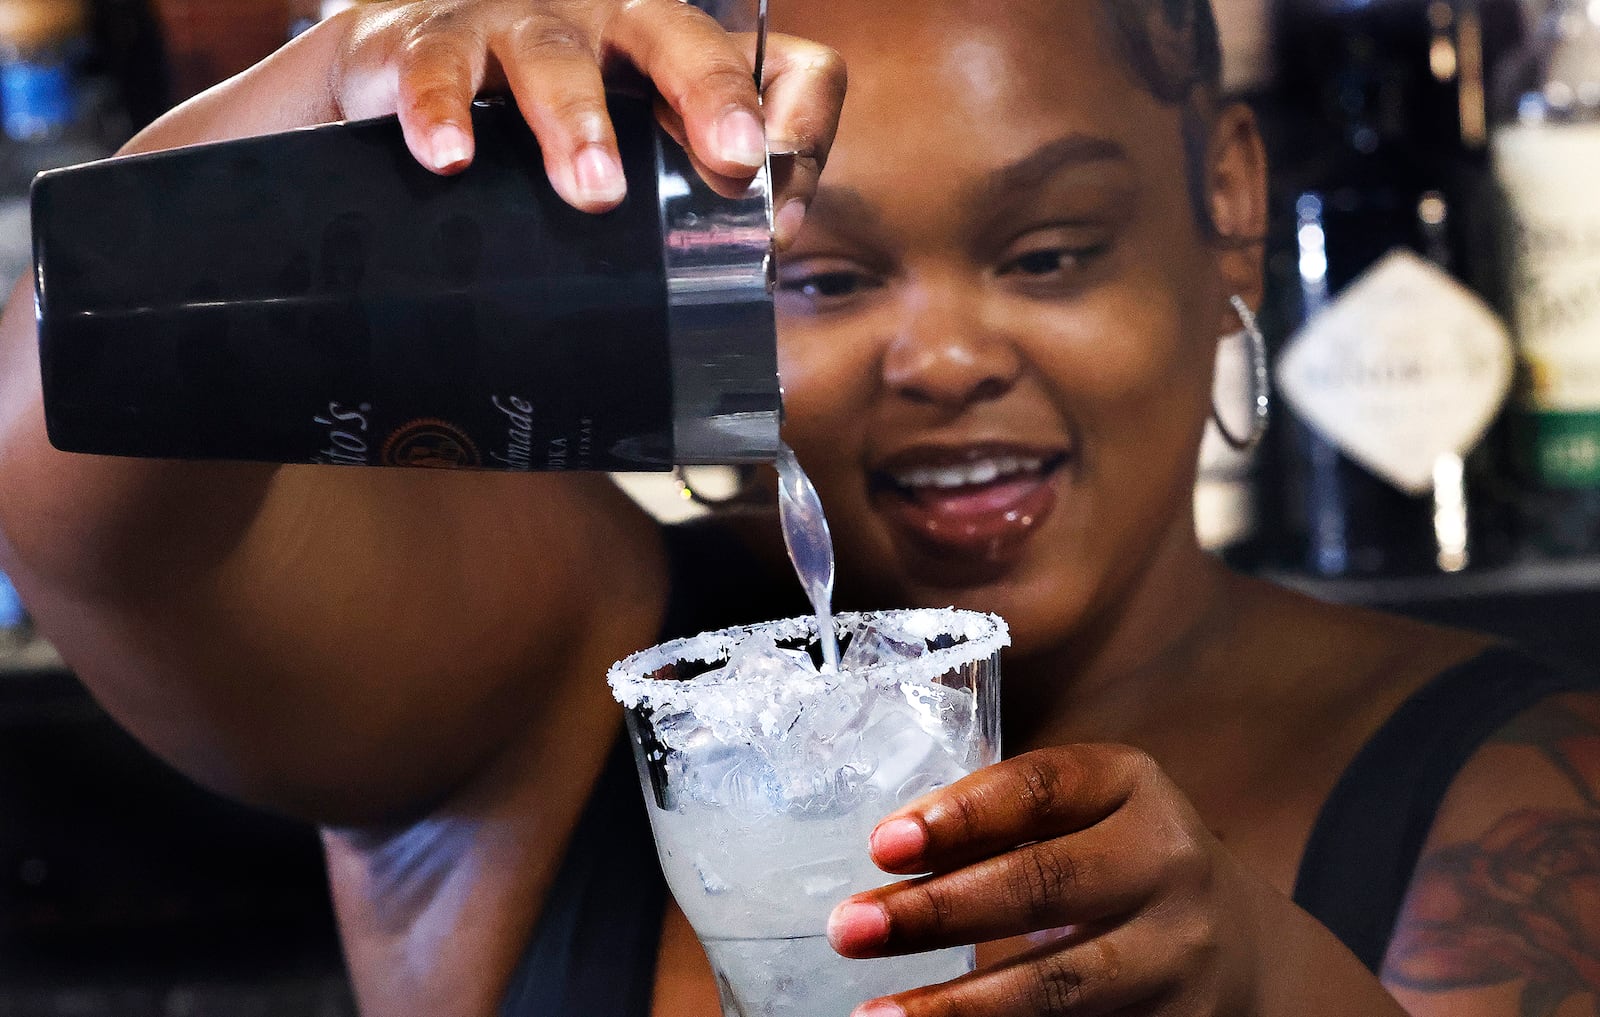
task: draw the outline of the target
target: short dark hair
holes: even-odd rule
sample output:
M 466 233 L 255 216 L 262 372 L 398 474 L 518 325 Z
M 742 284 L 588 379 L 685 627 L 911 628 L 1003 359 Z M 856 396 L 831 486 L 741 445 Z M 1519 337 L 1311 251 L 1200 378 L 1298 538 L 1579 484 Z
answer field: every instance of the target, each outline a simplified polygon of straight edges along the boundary
M 1220 237 L 1211 213 L 1206 183 L 1206 166 L 1213 114 L 1222 89 L 1222 55 L 1220 37 L 1211 0 L 1099 0 L 1100 10 L 1123 53 L 1124 60 L 1142 86 L 1164 104 L 1181 106 L 1181 130 L 1185 153 L 1186 182 L 1194 215 L 1202 230 L 1214 240 Z
M 1218 29 L 1211 0 L 1100 0 L 1100 5 L 1123 52 L 1124 59 L 1146 89 L 1164 103 L 1184 104 L 1196 98 L 1197 91 L 1212 99 L 1221 89 L 1222 55 Z

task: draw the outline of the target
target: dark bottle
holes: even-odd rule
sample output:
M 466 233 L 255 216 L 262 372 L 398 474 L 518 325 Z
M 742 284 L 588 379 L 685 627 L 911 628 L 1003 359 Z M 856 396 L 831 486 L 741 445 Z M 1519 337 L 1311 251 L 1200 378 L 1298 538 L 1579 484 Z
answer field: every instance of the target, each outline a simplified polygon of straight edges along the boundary
M 630 192 L 621 207 L 596 217 L 569 208 L 549 186 L 535 139 L 512 104 L 488 102 L 473 110 L 478 156 L 468 172 L 438 178 L 413 161 L 394 118 L 318 127 L 278 135 L 119 159 L 42 174 L 33 188 L 36 283 L 46 421 L 52 443 L 66 451 L 145 457 L 507 470 L 662 470 L 676 464 L 770 461 L 777 451 L 780 404 L 770 283 L 771 233 L 765 174 L 741 199 L 718 197 L 694 172 L 685 153 L 657 128 L 648 100 L 614 97 L 611 104 Z
M 1575 0 L 1551 0 L 1545 19 L 1525 50 L 1505 60 L 1498 89 L 1500 116 L 1494 134 L 1494 163 L 1507 214 L 1507 302 L 1516 330 L 1523 370 L 1512 417 L 1515 457 L 1522 486 L 1520 519 L 1525 538 L 1534 551 L 1557 556 L 1600 553 L 1600 6 Z
M 1483 118 L 1482 40 L 1513 34 L 1515 10 L 1507 6 L 1391 0 L 1351 5 L 1333 0 L 1284 0 L 1276 18 L 1282 86 L 1273 140 L 1276 180 L 1270 304 L 1262 318 L 1291 332 L 1277 354 L 1275 381 L 1287 409 L 1276 432 L 1275 517 L 1281 525 L 1277 557 L 1288 566 L 1322 576 L 1385 576 L 1455 571 L 1504 556 L 1507 540 L 1484 443 L 1511 385 L 1512 359 L 1506 326 L 1482 296 L 1494 269 L 1480 254 L 1492 248 L 1484 198 L 1489 194 Z

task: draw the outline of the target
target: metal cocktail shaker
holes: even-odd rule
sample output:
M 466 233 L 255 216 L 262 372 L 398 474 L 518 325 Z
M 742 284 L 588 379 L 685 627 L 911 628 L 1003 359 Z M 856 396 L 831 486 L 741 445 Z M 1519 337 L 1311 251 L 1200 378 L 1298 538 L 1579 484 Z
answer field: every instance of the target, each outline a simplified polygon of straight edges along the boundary
M 474 107 L 477 159 L 459 177 L 439 178 L 414 162 L 393 117 L 112 160 L 41 174 L 33 188 L 36 297 L 47 428 L 53 445 L 67 451 L 146 457 L 508 470 L 665 470 L 675 464 L 768 462 L 776 456 L 781 409 L 771 291 L 771 201 L 765 172 L 740 199 L 721 198 L 702 181 L 679 146 L 660 130 L 645 99 L 610 97 L 629 192 L 621 207 L 597 217 L 567 207 L 548 183 L 535 139 L 513 104 L 489 101 Z

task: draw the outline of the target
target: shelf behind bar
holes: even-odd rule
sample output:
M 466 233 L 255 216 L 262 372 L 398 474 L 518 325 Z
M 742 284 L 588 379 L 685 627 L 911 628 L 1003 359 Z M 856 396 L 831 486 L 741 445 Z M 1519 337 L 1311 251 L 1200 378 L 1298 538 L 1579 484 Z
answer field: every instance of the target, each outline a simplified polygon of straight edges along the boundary
M 1262 571 L 1262 577 L 1323 600 L 1339 603 L 1394 607 L 1442 602 L 1577 595 L 1593 595 L 1600 599 L 1600 556 L 1574 559 L 1529 559 L 1494 568 L 1425 576 L 1365 579 L 1330 579 L 1277 570 Z M 59 654 L 45 640 L 36 638 L 18 647 L 0 646 L 0 675 L 64 670 L 65 666 Z
M 1541 559 L 1520 561 L 1500 567 L 1426 576 L 1370 579 L 1326 579 L 1284 572 L 1264 572 L 1266 578 L 1325 600 L 1343 603 L 1400 606 L 1417 602 L 1600 592 L 1600 556 L 1577 559 Z

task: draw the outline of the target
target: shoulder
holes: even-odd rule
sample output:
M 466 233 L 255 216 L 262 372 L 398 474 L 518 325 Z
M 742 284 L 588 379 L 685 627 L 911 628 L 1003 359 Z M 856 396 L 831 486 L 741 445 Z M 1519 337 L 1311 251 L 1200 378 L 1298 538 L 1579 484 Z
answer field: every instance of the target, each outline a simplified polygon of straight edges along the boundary
M 1349 676 L 1338 683 L 1344 685 L 1403 664 L 1409 669 L 1435 673 L 1494 644 L 1493 639 L 1480 633 L 1433 624 L 1383 610 L 1328 601 L 1260 578 L 1232 575 L 1228 595 L 1235 617 L 1245 620 L 1241 643 L 1258 645 L 1274 653 L 1290 646 L 1307 665 Z
M 1600 682 L 1588 682 L 1586 688 L 1544 696 L 1485 740 L 1454 779 L 1436 815 L 1392 939 L 1383 974 L 1392 991 L 1417 1017 L 1511 1017 L 1540 1017 L 1600 1010 Z
M 1260 675 L 1258 683 L 1264 697 L 1279 697 L 1289 716 L 1302 716 L 1311 729 L 1326 737 L 1335 733 L 1350 756 L 1417 692 L 1451 670 L 1477 658 L 1495 642 L 1482 634 L 1425 623 L 1387 612 L 1323 601 L 1261 580 L 1239 578 L 1231 597 L 1246 627 L 1232 643 L 1243 648 L 1244 664 Z

